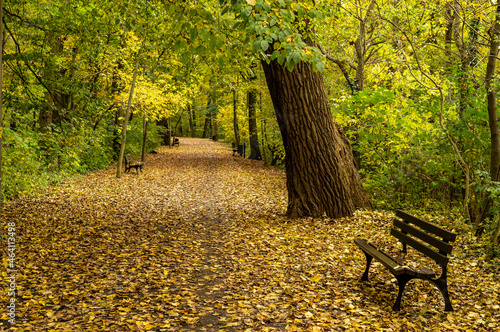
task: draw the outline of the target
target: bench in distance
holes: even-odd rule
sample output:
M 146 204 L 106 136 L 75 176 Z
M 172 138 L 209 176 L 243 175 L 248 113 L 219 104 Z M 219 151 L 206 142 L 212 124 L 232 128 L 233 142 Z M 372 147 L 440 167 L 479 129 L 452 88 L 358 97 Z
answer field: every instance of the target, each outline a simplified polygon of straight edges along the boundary
M 125 154 L 124 160 L 125 158 L 125 173 L 129 172 L 131 168 L 135 168 L 137 173 L 138 175 L 140 170 L 141 172 L 144 164 L 143 162 L 136 162 L 132 163 L 130 156 L 126 155 Z

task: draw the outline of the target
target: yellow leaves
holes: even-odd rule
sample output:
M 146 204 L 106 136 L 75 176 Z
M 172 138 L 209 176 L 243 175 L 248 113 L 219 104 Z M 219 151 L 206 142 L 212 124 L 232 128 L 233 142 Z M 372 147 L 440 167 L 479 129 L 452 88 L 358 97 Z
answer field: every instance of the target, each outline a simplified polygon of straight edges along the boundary
M 255 6 L 256 4 L 256 0 L 246 0 L 247 4 L 252 5 L 250 6 Z
M 399 314 L 389 310 L 398 291 L 386 270 L 373 265 L 370 283 L 358 282 L 364 268 L 364 257 L 353 248 L 352 239 L 356 234 L 388 234 L 387 225 L 393 214 L 381 211 L 358 211 L 353 217 L 331 222 L 315 219 L 288 220 L 283 216 L 286 206 L 285 178 L 283 171 L 231 157 L 229 148 L 219 143 L 183 138 L 178 149 L 163 149 L 148 161 L 148 173 L 142 177 L 128 176 L 118 183 L 111 172 L 103 171 L 85 177 L 71 189 L 58 187 L 54 201 L 35 200 L 19 211 L 14 205 L 7 208 L 6 221 L 26 215 L 33 219 L 25 225 L 29 239 L 20 253 L 26 280 L 22 282 L 24 294 L 34 294 L 18 310 L 35 321 L 37 330 L 134 330 L 139 331 L 167 329 L 171 331 L 192 330 L 285 331 L 390 331 L 499 330 L 500 288 L 496 275 L 486 275 L 478 265 L 471 271 L 460 268 L 474 262 L 458 251 L 450 264 L 454 265 L 450 290 L 455 312 L 442 315 L 440 297 L 421 298 L 422 291 L 409 288 L 404 295 L 405 307 Z M 69 326 L 61 318 L 82 323 Z M 408 287 L 433 287 L 416 282 Z
M 317 282 L 321 280 L 321 276 L 320 275 L 316 275 L 310 279 L 310 281 L 315 282 Z

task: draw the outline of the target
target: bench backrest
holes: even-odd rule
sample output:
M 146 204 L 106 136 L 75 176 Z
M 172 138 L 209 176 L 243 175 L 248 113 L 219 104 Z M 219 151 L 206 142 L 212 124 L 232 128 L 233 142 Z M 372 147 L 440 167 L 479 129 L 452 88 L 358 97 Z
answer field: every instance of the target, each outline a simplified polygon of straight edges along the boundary
M 400 240 L 403 245 L 403 252 L 406 252 L 406 245 L 409 245 L 434 260 L 439 264 L 445 268 L 450 258 L 446 256 L 452 252 L 452 244 L 455 240 L 457 235 L 440 227 L 410 215 L 405 212 L 398 210 L 395 215 L 401 219 L 394 219 L 391 234 Z
M 131 160 L 130 159 L 128 155 L 125 155 L 124 158 L 125 162 L 125 166 L 128 166 L 129 165 Z

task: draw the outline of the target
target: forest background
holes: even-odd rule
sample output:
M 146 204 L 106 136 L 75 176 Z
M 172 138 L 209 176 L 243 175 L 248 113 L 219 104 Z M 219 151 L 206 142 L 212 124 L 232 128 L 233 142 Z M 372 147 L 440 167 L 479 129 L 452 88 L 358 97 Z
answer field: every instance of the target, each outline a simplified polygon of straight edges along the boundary
M 362 180 L 374 207 L 379 209 L 408 208 L 454 215 L 455 227 L 478 237 L 477 248 L 492 257 L 499 254 L 500 207 L 498 203 L 500 155 L 496 101 L 498 90 L 496 82 L 500 27 L 500 6 L 492 1 L 397 0 L 307 1 L 276 0 L 216 1 L 175 1 L 131 0 L 127 1 L 5 0 L 3 6 L 2 46 L 3 50 L 2 146 L 2 202 L 32 194 L 67 177 L 108 167 L 118 161 L 124 124 L 127 135 L 124 153 L 144 160 L 147 152 L 170 143 L 173 135 L 219 139 L 237 145 L 247 141 L 249 157 L 283 168 L 284 150 L 280 132 L 260 62 L 276 59 L 291 71 L 298 62 L 307 61 L 324 76 L 333 118 L 341 124 L 350 140 Z M 306 19 L 318 44 L 316 49 L 307 48 L 295 31 L 279 28 L 284 21 L 293 22 L 299 17 Z M 271 45 L 283 51 L 265 55 Z

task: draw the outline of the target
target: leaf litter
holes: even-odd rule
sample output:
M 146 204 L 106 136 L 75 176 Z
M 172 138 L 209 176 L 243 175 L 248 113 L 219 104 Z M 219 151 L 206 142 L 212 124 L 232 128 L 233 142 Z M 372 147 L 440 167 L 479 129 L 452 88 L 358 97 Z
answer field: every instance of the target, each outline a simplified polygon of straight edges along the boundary
M 120 180 L 115 178 L 113 169 L 93 173 L 50 190 L 37 198 L 26 198 L 5 206 L 3 225 L 16 221 L 16 325 L 9 324 L 6 308 L 9 298 L 6 291 L 0 294 L 4 309 L 0 314 L 0 330 L 23 331 L 387 331 L 494 331 L 500 329 L 499 284 L 498 271 L 487 270 L 461 246 L 457 247 L 449 265 L 449 290 L 455 312 L 443 313 L 444 303 L 438 290 L 428 283 L 416 280 L 409 283 L 403 297 L 403 306 L 400 312 L 390 311 L 397 293 L 397 285 L 392 275 L 378 263 L 373 263 L 368 284 L 359 280 L 365 265 L 364 255 L 351 243 L 354 238 L 363 237 L 375 243 L 395 246 L 387 234 L 393 213 L 381 211 L 358 211 L 353 217 L 336 220 L 304 218 L 291 221 L 285 217 L 286 193 L 284 171 L 266 166 L 259 162 L 231 156 L 231 151 L 223 144 L 204 140 L 182 138 L 180 148 L 162 148 L 159 154 L 149 156 L 142 175 L 124 174 Z M 3 265 L 7 266 L 7 242 L 2 238 Z M 7 289 L 6 272 L 1 287 Z

